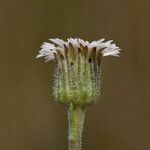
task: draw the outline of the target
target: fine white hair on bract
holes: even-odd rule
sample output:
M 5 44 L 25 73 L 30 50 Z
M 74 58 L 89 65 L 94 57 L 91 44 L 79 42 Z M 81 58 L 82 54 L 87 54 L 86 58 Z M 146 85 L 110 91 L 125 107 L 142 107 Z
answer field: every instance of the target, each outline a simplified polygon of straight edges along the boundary
M 43 43 L 39 52 L 39 53 L 36 58 L 43 57 L 45 58 L 46 62 L 53 60 L 55 57 L 55 53 L 56 55 L 58 51 L 63 52 L 64 52 L 65 48 L 65 45 L 69 50 L 69 44 L 70 44 L 76 49 L 83 47 L 87 47 L 87 49 L 91 49 L 95 48 L 97 52 L 99 50 L 103 57 L 104 56 L 119 56 L 120 52 L 121 49 L 114 44 L 111 42 L 113 42 L 112 40 L 104 42 L 105 40 L 103 37 L 102 39 L 95 41 L 91 42 L 87 41 L 82 40 L 84 39 L 76 38 L 70 38 L 65 41 L 61 39 L 57 38 L 54 39 L 49 39 L 50 41 L 50 43 L 46 42 Z

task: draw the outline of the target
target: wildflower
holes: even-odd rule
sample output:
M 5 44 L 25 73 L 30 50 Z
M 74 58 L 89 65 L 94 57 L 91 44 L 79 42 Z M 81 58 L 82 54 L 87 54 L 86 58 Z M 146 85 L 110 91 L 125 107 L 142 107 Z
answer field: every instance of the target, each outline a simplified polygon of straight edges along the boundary
M 36 58 L 44 57 L 46 62 L 52 61 L 52 60 L 56 62 L 55 78 L 54 87 L 54 94 L 58 102 L 64 104 L 68 107 L 69 132 L 69 150 L 81 150 L 81 138 L 85 112 L 86 107 L 96 102 L 100 98 L 101 94 L 100 89 L 101 91 L 101 70 L 103 57 L 108 56 L 119 56 L 120 48 L 113 44 L 111 40 L 105 42 L 105 39 L 101 39 L 97 41 L 90 42 L 82 40 L 83 39 L 75 38 L 76 39 L 71 38 L 66 41 L 60 39 L 56 38 L 54 39 L 50 39 L 50 42 L 44 42 Z
M 59 103 L 63 103 L 68 105 L 72 103 L 75 105 L 83 105 L 81 106 L 89 105 L 98 100 L 100 96 L 100 92 L 101 84 L 100 85 L 101 77 L 101 73 L 102 57 L 105 56 L 119 56 L 120 50 L 115 44 L 112 44 L 112 40 L 104 42 L 104 39 L 99 39 L 101 40 L 91 42 L 91 43 L 78 38 L 73 39 L 73 38 L 68 39 L 66 42 L 60 39 L 56 38 L 57 39 L 50 39 L 50 43 L 44 42 L 38 55 L 37 58 L 41 57 L 45 57 L 46 62 L 53 60 L 57 63 L 55 74 L 54 94 Z

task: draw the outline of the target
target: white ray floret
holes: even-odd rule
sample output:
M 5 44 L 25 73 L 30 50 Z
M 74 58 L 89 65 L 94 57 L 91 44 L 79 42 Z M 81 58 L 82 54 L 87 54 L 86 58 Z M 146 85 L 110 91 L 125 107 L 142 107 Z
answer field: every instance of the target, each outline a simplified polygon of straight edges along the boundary
M 54 53 L 56 53 L 56 49 L 54 45 L 50 43 L 44 42 L 41 47 L 41 51 L 40 49 L 39 53 L 36 58 L 44 57 L 47 63 L 48 60 L 49 61 L 53 60 L 54 58 Z
M 68 49 L 69 51 L 69 43 L 73 45 L 72 46 L 76 49 L 78 48 L 87 47 L 89 49 L 97 48 L 96 49 L 96 50 L 101 52 L 102 56 L 119 56 L 120 52 L 121 49 L 114 44 L 111 42 L 113 42 L 112 40 L 104 42 L 105 39 L 103 38 L 99 40 L 91 42 L 91 43 L 88 41 L 84 41 L 83 39 L 77 38 L 70 38 L 66 40 L 68 41 L 64 41 L 61 39 L 56 38 L 54 39 L 49 39 L 51 42 L 52 43 L 44 42 L 42 45 L 38 55 L 37 54 L 37 58 L 42 57 L 43 57 L 47 60 L 45 61 L 50 61 L 54 59 L 56 57 L 53 55 L 59 51 L 63 53 L 64 53 L 65 47 L 65 45 Z

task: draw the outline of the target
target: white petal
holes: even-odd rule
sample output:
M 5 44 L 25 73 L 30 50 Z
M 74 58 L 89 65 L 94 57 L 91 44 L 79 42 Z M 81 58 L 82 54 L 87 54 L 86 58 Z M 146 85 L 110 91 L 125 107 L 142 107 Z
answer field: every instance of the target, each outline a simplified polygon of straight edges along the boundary
M 79 38 L 78 37 L 78 41 L 81 45 L 85 46 L 85 41 Z
M 80 46 L 77 40 L 77 39 L 70 38 L 69 40 L 68 38 L 68 42 L 72 44 L 75 48 L 77 47 L 78 48 Z
M 88 48 L 90 49 L 98 46 L 98 42 L 96 41 L 92 41 L 94 42 L 89 43 Z
M 43 57 L 43 54 L 39 54 L 35 57 L 38 58 Z
M 53 39 L 48 39 L 53 42 L 62 48 L 64 48 L 64 46 L 65 42 L 63 40 L 57 38 Z
M 96 42 L 100 43 L 104 41 L 106 39 L 103 38 L 99 40 Z
M 120 52 L 117 50 L 113 50 L 115 51 L 111 51 L 109 52 L 103 53 L 103 56 L 109 56 L 110 55 L 115 56 L 119 54 Z
M 44 42 L 41 47 L 43 49 L 48 50 L 52 49 L 51 50 L 55 49 L 55 46 L 54 45 L 50 43 Z

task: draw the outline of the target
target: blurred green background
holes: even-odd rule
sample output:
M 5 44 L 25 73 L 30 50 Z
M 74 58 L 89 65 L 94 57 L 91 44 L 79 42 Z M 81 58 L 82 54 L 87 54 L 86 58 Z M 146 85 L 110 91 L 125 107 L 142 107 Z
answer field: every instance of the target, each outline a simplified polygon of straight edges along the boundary
M 45 64 L 43 60 L 36 60 L 35 58 L 43 41 L 47 41 L 47 39 L 56 37 L 65 39 L 69 37 L 79 37 L 88 40 L 96 40 L 100 38 L 113 39 L 122 50 L 121 57 L 117 58 L 108 57 L 104 59 L 103 78 L 103 90 L 101 102 L 89 109 L 87 113 L 84 127 L 83 150 L 150 150 L 150 63 L 150 49 L 149 45 L 150 21 L 149 0 L 0 0 L 0 97 L 0 150 L 67 150 L 67 114 L 65 109 L 54 101 L 52 94 L 54 63 L 49 63 Z

